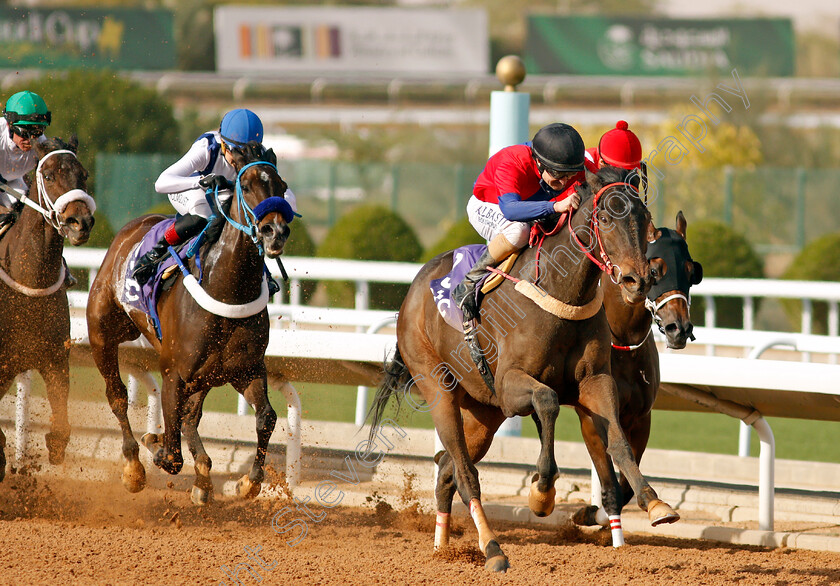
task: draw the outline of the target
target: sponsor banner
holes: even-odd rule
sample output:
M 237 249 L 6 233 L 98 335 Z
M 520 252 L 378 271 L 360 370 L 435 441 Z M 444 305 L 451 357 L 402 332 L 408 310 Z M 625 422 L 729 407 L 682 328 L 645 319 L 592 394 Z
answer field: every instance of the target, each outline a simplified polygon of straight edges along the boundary
M 486 12 L 480 9 L 444 10 L 362 7 L 281 7 L 228 5 L 215 8 L 216 56 L 217 70 L 224 72 L 323 72 L 463 74 L 484 74 L 488 73 L 489 47 Z
M 794 76 L 795 58 L 794 35 L 791 20 L 783 18 L 705 19 L 681 19 L 579 16 L 566 17 L 544 16 L 529 16 L 524 62 L 530 74 L 651 75 L 683 76 L 717 72 L 727 75 L 735 67 L 741 76 Z
M 176 51 L 173 36 L 172 12 L 161 10 L 63 8 L 49 9 L 0 7 L 0 43 L 3 47 L 3 54 L 0 58 L 0 68 L 74 68 L 72 67 L 159 70 L 176 68 Z

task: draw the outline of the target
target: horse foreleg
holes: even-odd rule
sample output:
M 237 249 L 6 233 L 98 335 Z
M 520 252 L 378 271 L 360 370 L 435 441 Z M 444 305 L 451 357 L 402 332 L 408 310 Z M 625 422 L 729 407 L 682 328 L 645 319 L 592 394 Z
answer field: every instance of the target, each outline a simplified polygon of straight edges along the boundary
M 234 382 L 233 387 L 242 394 L 255 411 L 256 420 L 257 448 L 253 464 L 250 473 L 240 479 L 237 483 L 237 494 L 243 498 L 254 498 L 260 493 L 262 481 L 264 477 L 264 464 L 270 438 L 276 425 L 277 415 L 270 403 L 267 394 L 266 373 L 262 372 L 261 376 L 253 379 L 245 386 L 241 383 Z
M 194 460 L 194 466 L 196 479 L 191 491 L 191 499 L 193 503 L 200 506 L 206 504 L 212 499 L 213 487 L 209 474 L 212 467 L 212 461 L 206 452 L 198 432 L 198 427 L 202 415 L 203 403 L 209 389 L 193 393 L 185 403 L 182 427 L 182 431 Z
M 651 415 L 650 412 L 634 420 L 632 426 L 626 432 L 627 438 L 634 455 L 635 463 L 640 466 L 641 459 L 648 443 L 651 426 Z M 623 496 L 622 507 L 627 505 L 635 494 L 623 472 L 620 478 L 620 484 Z
M 172 475 L 178 474 L 183 466 L 183 457 L 181 447 L 182 397 L 184 393 L 185 384 L 179 377 L 175 371 L 174 366 L 164 367 L 162 364 L 161 371 L 163 375 L 161 394 L 161 400 L 164 422 L 164 431 L 162 437 L 158 434 L 145 434 L 142 439 L 144 445 L 152 452 L 155 465 Z
M 605 526 L 610 525 L 614 547 L 622 546 L 624 542 L 620 519 L 621 509 L 623 505 L 622 492 L 617 479 L 611 458 L 607 455 L 606 440 L 606 427 L 595 423 L 590 412 L 579 406 L 577 412 L 580 420 L 582 436 L 601 483 L 601 492 L 602 508 L 592 505 L 582 508 L 573 515 L 573 522 L 579 525 L 588 526 L 601 525 Z
M 559 413 L 559 400 L 556 392 L 552 389 L 520 370 L 511 370 L 504 374 L 503 382 L 505 397 L 505 406 L 514 412 L 528 411 L 532 410 L 539 422 L 539 428 L 541 447 L 537 462 L 537 472 L 532 481 L 529 497 L 529 507 L 534 514 L 540 517 L 548 516 L 554 511 L 556 491 L 554 487 L 558 474 L 554 451 L 555 424 Z
M 612 376 L 604 374 L 585 379 L 580 384 L 579 405 L 591 412 L 595 425 L 605 426 L 607 430 L 607 452 L 627 479 L 637 496 L 639 506 L 648 512 L 652 526 L 664 523 L 673 523 L 679 519 L 679 515 L 666 503 L 660 499 L 640 471 L 624 432 L 619 423 L 615 383 Z
M 106 346 L 100 343 L 94 343 L 95 336 L 91 333 L 91 349 L 94 360 L 105 381 L 106 389 L 106 396 L 110 407 L 119 422 L 123 438 L 122 452 L 126 462 L 123 469 L 122 478 L 122 483 L 129 492 L 136 493 L 143 489 L 146 481 L 145 470 L 139 459 L 139 446 L 133 435 L 128 416 L 128 397 L 127 390 L 120 377 L 118 359 L 118 348 L 116 344 Z
M 50 431 L 45 435 L 50 464 L 55 465 L 61 464 L 64 460 L 66 447 L 69 441 L 70 431 L 70 425 L 68 419 L 69 367 L 68 355 L 64 354 L 59 361 L 39 370 L 44 380 L 52 414 Z

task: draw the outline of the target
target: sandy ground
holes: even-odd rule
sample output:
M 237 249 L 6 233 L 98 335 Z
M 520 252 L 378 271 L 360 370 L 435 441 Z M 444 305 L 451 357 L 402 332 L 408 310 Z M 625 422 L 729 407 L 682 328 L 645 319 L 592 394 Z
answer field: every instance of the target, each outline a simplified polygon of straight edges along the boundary
M 719 544 L 712 542 L 627 534 L 627 548 L 612 549 L 607 531 L 581 530 L 571 526 L 555 529 L 507 523 L 494 525 L 512 566 L 505 576 L 488 574 L 483 568 L 483 557 L 476 548 L 476 532 L 467 518 L 456 518 L 452 548 L 443 554 L 432 554 L 434 517 L 422 510 L 411 489 L 387 499 L 403 510 L 397 512 L 377 494 L 372 497 L 368 507 L 326 509 L 313 506 L 308 509 L 320 522 L 308 518 L 278 489 L 272 497 L 245 502 L 231 497 L 219 497 L 206 508 L 193 507 L 185 490 L 148 488 L 135 496 L 126 492 L 118 482 L 99 483 L 11 474 L 0 486 L 0 584 L 237 584 L 328 584 L 588 584 L 595 579 L 606 584 L 669 584 L 741 585 L 840 584 L 840 554 Z M 285 542 L 297 537 L 301 540 L 293 548 Z M 282 533 L 284 525 L 300 520 Z

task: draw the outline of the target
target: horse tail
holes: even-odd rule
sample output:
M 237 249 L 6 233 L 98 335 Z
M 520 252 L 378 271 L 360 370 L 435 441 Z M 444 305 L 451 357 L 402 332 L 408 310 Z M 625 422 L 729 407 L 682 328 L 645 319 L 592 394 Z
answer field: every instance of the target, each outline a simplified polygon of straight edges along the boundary
M 384 370 L 385 376 L 376 393 L 366 419 L 371 420 L 371 428 L 368 440 L 373 441 L 388 402 L 391 397 L 395 397 L 398 412 L 400 404 L 406 385 L 411 381 L 411 375 L 401 356 L 398 345 L 392 360 L 384 362 Z

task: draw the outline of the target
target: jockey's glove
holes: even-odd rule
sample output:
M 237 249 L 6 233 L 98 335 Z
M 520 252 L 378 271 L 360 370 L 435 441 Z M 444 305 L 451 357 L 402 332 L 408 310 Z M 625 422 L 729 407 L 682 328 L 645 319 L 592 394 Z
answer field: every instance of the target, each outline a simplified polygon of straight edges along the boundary
M 232 190 L 234 187 L 232 183 L 224 176 L 215 174 L 210 174 L 203 177 L 199 180 L 199 185 L 205 189 Z
M 10 211 L 2 214 L 0 214 L 0 227 L 7 225 L 13 225 L 16 221 L 24 207 L 24 204 L 20 201 L 15 201 L 12 206 Z

